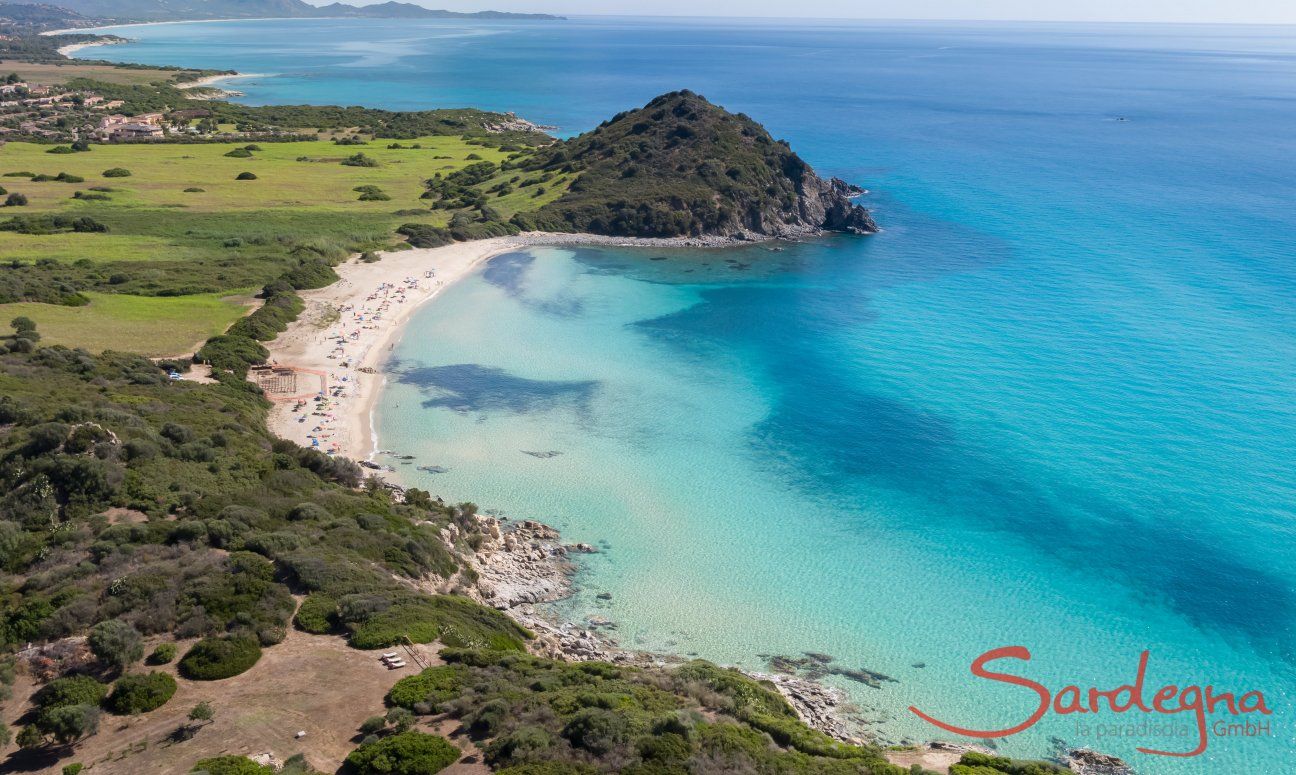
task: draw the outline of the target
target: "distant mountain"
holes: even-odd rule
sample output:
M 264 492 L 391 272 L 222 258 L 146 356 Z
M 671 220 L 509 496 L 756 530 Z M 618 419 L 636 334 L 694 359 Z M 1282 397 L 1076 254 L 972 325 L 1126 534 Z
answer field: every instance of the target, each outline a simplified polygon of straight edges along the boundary
M 557 20 L 565 17 L 542 14 L 516 13 L 489 11 L 468 13 L 431 9 L 411 3 L 398 2 L 391 0 L 387 2 L 363 6 L 352 6 L 337 2 L 317 8 L 318 15 L 334 17 L 401 18 L 455 18 L 498 19 L 528 19 Z
M 60 0 L 58 7 L 82 16 L 118 22 L 137 22 L 237 18 L 308 18 L 331 17 L 382 18 L 541 19 L 559 19 L 563 17 L 540 14 L 519 14 L 490 11 L 467 13 L 430 9 L 410 3 L 390 2 L 360 7 L 337 2 L 323 7 L 316 7 L 300 0 Z M 7 3 L 0 8 L 39 7 Z
M 73 21 L 85 21 L 86 17 L 65 8 L 53 5 L 36 3 L 26 4 L 0 3 L 0 22 L 8 22 L 30 24 L 41 24 L 50 22 Z

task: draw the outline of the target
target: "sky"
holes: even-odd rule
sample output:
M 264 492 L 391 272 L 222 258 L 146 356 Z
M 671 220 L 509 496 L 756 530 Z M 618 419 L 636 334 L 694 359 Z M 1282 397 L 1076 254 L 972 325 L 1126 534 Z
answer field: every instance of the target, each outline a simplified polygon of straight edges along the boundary
M 582 15 L 606 15 L 917 19 L 1079 21 L 1296 24 L 1296 0 L 798 0 L 792 3 L 787 0 L 678 0 L 412 0 L 423 6 L 460 11 L 495 10 Z M 348 0 L 359 6 L 379 0 Z

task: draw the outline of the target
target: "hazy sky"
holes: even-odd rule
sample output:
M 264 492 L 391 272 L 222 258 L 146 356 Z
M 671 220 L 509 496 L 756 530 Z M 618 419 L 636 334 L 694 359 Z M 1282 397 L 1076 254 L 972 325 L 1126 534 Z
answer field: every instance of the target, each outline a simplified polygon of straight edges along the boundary
M 424 6 L 454 10 L 500 10 L 574 14 L 803 17 L 814 18 L 1011 20 L 1045 20 L 1267 23 L 1296 24 L 1296 0 L 796 0 L 747 0 L 738 3 L 731 0 L 413 0 Z M 349 0 L 362 6 L 378 0 Z

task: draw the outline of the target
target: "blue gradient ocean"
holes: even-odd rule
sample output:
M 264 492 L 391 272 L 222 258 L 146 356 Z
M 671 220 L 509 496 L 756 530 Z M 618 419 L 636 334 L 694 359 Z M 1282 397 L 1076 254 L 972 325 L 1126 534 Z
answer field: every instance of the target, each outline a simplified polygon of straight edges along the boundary
M 379 443 L 448 473 L 401 472 L 406 482 L 510 516 L 543 519 L 604 550 L 586 561 L 566 614 L 612 618 L 624 643 L 762 668 L 765 655 L 819 651 L 898 679 L 877 689 L 841 681 L 885 740 L 950 737 L 913 716 L 908 705 L 967 728 L 999 728 L 1024 720 L 1037 701 L 1032 691 L 972 679 L 967 666 L 977 654 L 1003 645 L 1026 645 L 1034 659 L 1010 668 L 1050 686 L 1113 687 L 1133 680 L 1140 651 L 1151 650 L 1148 692 L 1167 683 L 1266 693 L 1272 734 L 1251 738 L 1211 736 L 1206 754 L 1188 760 L 1138 754 L 1134 748 L 1192 749 L 1191 714 L 1155 719 L 1189 736 L 1097 736 L 1093 723 L 1144 719 L 1053 715 L 998 745 L 1007 754 L 1042 755 L 1059 739 L 1125 756 L 1143 773 L 1284 773 L 1296 768 L 1296 675 L 1296 28 L 818 23 L 579 19 L 565 22 L 247 21 L 128 28 L 136 43 L 85 52 L 114 60 L 234 69 L 267 75 L 237 82 L 248 103 L 337 103 L 406 109 L 457 106 L 510 110 L 571 135 L 667 90 L 687 87 L 764 123 L 822 172 L 865 185 L 883 233 L 869 238 L 834 237 L 773 252 L 761 247 L 715 252 L 538 249 L 501 257 L 418 313 L 397 349 L 397 373 L 378 406 Z

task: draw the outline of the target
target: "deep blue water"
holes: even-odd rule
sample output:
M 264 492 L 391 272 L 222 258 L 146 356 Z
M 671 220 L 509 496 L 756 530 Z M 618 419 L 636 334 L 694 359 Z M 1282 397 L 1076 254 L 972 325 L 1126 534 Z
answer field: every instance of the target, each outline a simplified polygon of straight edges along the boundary
M 91 52 L 120 60 L 224 68 L 269 75 L 237 82 L 251 103 L 314 102 L 401 108 L 471 106 L 512 111 L 572 134 L 669 89 L 690 88 L 763 122 L 822 172 L 864 184 L 884 233 L 870 238 L 833 238 L 772 253 L 760 248 L 715 253 L 540 250 L 503 257 L 420 313 L 398 350 L 402 378 L 387 390 L 380 415 L 381 443 L 451 469 L 416 482 L 451 497 L 558 523 L 573 540 L 607 541 L 610 548 L 590 560 L 569 613 L 611 616 L 625 641 L 758 667 L 761 654 L 823 651 L 899 678 L 879 691 L 845 683 L 887 738 L 944 736 L 907 713 L 909 703 L 968 727 L 1006 726 L 1025 717 L 1032 695 L 967 678 L 969 660 L 989 648 L 1020 643 L 1036 655 L 1022 671 L 1049 684 L 1111 687 L 1132 679 L 1140 650 L 1152 649 L 1150 685 L 1197 682 L 1264 691 L 1275 711 L 1270 737 L 1212 739 L 1206 756 L 1180 760 L 1134 753 L 1135 745 L 1183 749 L 1183 741 L 1096 738 L 1055 715 L 1000 745 L 1008 753 L 1043 754 L 1054 736 L 1127 756 L 1145 773 L 1287 772 L 1296 750 L 1289 707 L 1296 690 L 1296 304 L 1296 32 L 1293 28 L 704 22 L 584 19 L 561 23 L 267 21 L 131 27 L 138 43 Z M 550 459 L 521 451 L 563 451 Z

